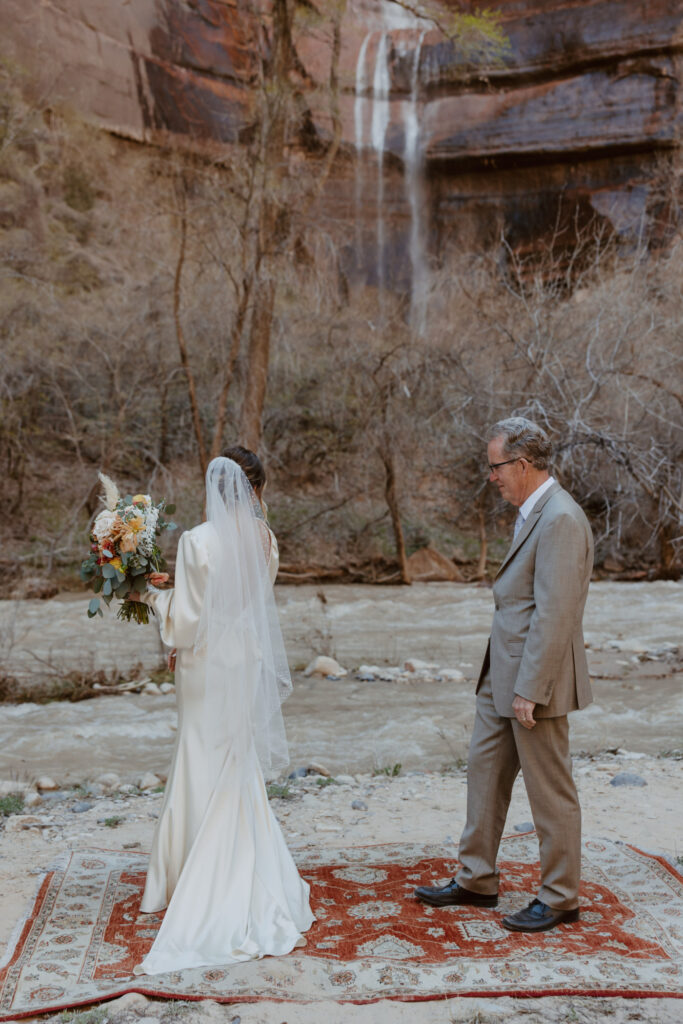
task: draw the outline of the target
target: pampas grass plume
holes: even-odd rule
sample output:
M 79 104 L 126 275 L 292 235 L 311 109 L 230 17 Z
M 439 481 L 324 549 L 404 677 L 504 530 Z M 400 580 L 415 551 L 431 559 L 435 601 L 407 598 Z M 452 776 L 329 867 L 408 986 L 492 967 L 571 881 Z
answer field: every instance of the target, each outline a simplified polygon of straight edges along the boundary
M 111 478 L 99 471 L 98 476 L 104 488 L 104 494 L 103 499 L 107 508 L 113 512 L 120 497 L 117 486 Z

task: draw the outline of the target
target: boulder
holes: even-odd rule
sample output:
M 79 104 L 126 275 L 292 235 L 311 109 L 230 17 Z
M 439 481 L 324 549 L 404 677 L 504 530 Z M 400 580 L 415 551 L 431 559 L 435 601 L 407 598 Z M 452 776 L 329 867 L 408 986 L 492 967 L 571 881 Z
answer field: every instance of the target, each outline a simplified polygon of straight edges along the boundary
M 415 658 L 411 658 L 405 661 L 404 666 L 405 671 L 412 673 L 423 675 L 436 675 L 439 671 L 439 665 L 435 663 L 431 663 Z
M 145 772 L 139 779 L 137 784 L 140 790 L 147 790 L 156 788 L 162 784 L 162 779 L 157 775 L 151 772 Z
M 342 677 L 348 674 L 347 670 L 341 666 L 335 659 L 327 656 L 316 656 L 309 664 L 304 671 L 304 676 L 318 675 L 319 676 L 333 676 Z
M 407 560 L 409 574 L 412 580 L 418 582 L 446 581 L 457 582 L 462 582 L 462 576 L 455 563 L 433 547 L 425 547 L 414 552 Z
M 41 824 L 41 819 L 32 815 L 12 815 L 6 820 L 5 829 L 8 832 L 19 832 L 33 828 L 40 828 Z
M 121 778 L 114 772 L 106 772 L 99 776 L 96 781 L 108 792 L 113 792 L 119 789 L 121 785 Z
M 51 777 L 43 776 L 38 779 L 35 784 L 35 788 L 41 791 L 55 791 L 59 789 L 58 785 Z

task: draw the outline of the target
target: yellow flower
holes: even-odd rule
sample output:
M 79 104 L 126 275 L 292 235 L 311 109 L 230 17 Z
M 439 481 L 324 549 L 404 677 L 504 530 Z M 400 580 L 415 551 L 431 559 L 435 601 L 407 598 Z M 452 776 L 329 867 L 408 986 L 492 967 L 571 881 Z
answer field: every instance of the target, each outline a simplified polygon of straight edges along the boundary
M 151 497 L 148 495 L 142 494 L 138 494 L 133 497 L 133 504 L 140 502 L 147 506 L 151 505 Z
M 120 557 L 116 556 L 110 560 L 109 564 L 119 571 L 122 571 L 122 562 Z
M 142 516 L 132 516 L 125 524 L 127 532 L 139 533 L 144 528 L 144 520 Z
M 137 551 L 137 531 L 132 530 L 124 533 L 120 541 L 119 546 L 121 551 L 131 553 Z

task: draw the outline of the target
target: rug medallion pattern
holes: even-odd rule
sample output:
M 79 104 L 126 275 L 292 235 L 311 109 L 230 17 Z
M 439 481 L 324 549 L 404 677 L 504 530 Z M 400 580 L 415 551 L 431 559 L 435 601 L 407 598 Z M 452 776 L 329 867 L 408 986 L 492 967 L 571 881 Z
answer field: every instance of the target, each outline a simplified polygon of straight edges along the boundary
M 456 871 L 455 849 L 414 844 L 296 851 L 297 862 L 312 888 L 312 903 L 317 922 L 308 934 L 308 947 L 281 958 L 269 958 L 225 968 L 196 969 L 152 977 L 132 977 L 132 970 L 151 946 L 162 916 L 139 914 L 148 855 L 129 851 L 80 850 L 72 854 L 68 864 L 47 875 L 7 965 L 0 970 L 0 1021 L 106 999 L 133 990 L 171 998 L 209 998 L 225 1002 L 273 999 L 307 1002 L 319 999 L 362 1002 L 385 998 L 416 1000 L 458 995 L 523 995 L 578 994 L 658 996 L 683 995 L 683 879 L 666 861 L 605 839 L 584 842 L 581 921 L 537 936 L 506 932 L 499 919 L 532 899 L 538 885 L 537 843 L 534 835 L 505 838 L 501 848 L 501 890 L 498 908 L 429 908 L 411 897 L 415 886 L 448 880 Z

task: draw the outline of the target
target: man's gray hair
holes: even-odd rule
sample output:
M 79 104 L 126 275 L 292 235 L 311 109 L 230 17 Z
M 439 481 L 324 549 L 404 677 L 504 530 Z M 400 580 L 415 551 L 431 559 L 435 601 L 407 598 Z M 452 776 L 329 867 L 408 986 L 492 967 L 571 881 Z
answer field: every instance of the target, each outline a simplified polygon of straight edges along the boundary
M 492 426 L 488 435 L 489 441 L 502 436 L 504 442 L 503 451 L 505 455 L 524 457 L 538 470 L 547 470 L 552 453 L 552 443 L 543 428 L 527 418 L 520 416 L 514 416 L 499 421 Z

